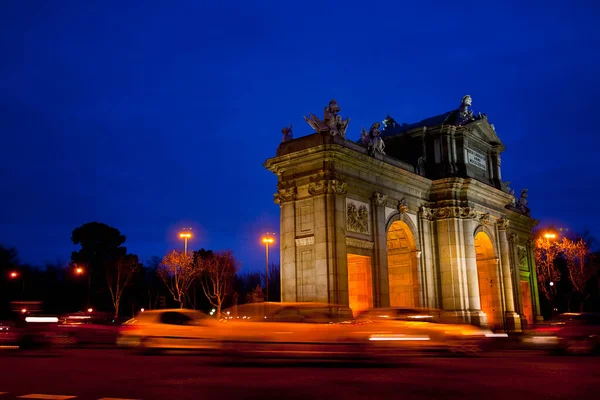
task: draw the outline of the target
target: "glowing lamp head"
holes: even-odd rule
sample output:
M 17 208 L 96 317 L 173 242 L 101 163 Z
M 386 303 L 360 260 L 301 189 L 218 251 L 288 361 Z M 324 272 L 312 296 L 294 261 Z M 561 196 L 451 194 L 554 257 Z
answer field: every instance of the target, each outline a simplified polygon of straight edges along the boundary
M 182 238 L 186 238 L 188 239 L 192 237 L 191 233 L 189 232 L 183 232 L 179 234 L 179 237 Z
M 28 310 L 24 308 L 20 311 L 23 313 L 26 313 L 27 311 Z
M 554 286 L 554 282 L 550 282 L 549 284 L 550 286 Z
M 143 312 L 146 310 L 143 308 L 141 308 L 140 311 Z
M 266 244 L 272 244 L 274 242 L 274 238 L 270 236 L 266 236 L 262 238 L 262 242 Z
M 83 268 L 79 267 L 77 267 L 75 271 L 76 271 L 77 274 L 82 274 L 83 272 Z
M 18 273 L 16 272 L 11 272 L 10 275 L 11 278 L 15 278 L 18 277 Z
M 90 313 L 94 311 L 93 310 L 92 308 L 88 308 L 87 311 L 88 312 Z
M 544 238 L 549 239 L 554 239 L 556 238 L 556 234 L 552 233 L 546 233 L 545 235 L 544 233 Z

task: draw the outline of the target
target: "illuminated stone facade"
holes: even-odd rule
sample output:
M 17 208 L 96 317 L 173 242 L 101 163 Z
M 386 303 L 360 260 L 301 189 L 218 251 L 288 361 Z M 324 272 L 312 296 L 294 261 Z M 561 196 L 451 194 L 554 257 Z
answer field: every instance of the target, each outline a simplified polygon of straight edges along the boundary
M 350 141 L 343 136 L 323 131 L 295 139 L 290 134 L 277 150 L 277 156 L 266 161 L 265 167 L 278 176 L 278 190 L 274 197 L 281 209 L 280 243 L 282 301 L 318 301 L 350 305 L 356 311 L 364 308 L 394 306 L 439 308 L 453 312 L 460 319 L 498 329 L 519 331 L 523 323 L 531 323 L 540 316 L 531 232 L 537 221 L 529 217 L 525 193 L 518 202 L 500 176 L 500 154 L 505 150 L 493 127 L 483 115 L 458 122 L 460 109 L 410 125 L 398 125 L 389 116 L 384 122 L 386 126 L 381 135 L 386 151 L 371 151 L 374 147 Z

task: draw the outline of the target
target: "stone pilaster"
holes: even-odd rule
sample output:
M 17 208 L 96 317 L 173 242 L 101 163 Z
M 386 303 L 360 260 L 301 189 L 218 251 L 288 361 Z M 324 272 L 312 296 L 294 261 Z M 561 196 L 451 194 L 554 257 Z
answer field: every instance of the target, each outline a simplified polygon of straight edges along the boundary
M 375 191 L 371 200 L 373 212 L 373 229 L 375 244 L 374 259 L 372 263 L 373 267 L 373 297 L 374 307 L 389 307 L 390 303 L 389 296 L 388 262 L 387 257 L 387 241 L 386 222 L 385 207 L 387 203 L 387 196 Z
M 504 219 L 500 219 L 497 224 L 500 248 L 500 259 L 502 271 L 504 292 L 504 306 L 506 325 L 506 330 L 511 331 L 521 331 L 521 325 L 520 316 L 515 311 L 515 307 L 511 266 L 510 248 L 507 236 L 508 221 Z
M 346 184 L 333 174 L 327 173 L 318 175 L 312 178 L 308 188 L 309 194 L 313 196 L 313 200 L 315 220 L 314 236 L 316 289 L 314 297 L 314 301 L 348 305 L 347 255 L 344 232 L 345 226 L 345 217 L 344 196 L 347 191 Z
M 534 248 L 535 244 L 533 240 L 529 240 L 527 243 L 527 248 L 528 266 L 530 273 L 530 283 L 533 288 L 532 295 L 532 304 L 534 308 L 534 314 L 535 322 L 543 322 L 543 316 L 541 312 L 539 301 L 539 297 L 537 273 L 536 265 L 535 261 Z
M 295 202 L 297 191 L 296 187 L 292 185 L 285 187 L 280 184 L 277 192 L 274 196 L 275 203 L 280 205 L 280 252 L 282 261 L 280 274 L 281 294 L 281 300 L 292 302 L 297 301 L 297 286 L 296 253 L 295 234 L 296 230 L 295 221 Z
M 434 245 L 434 238 L 431 232 L 432 216 L 429 208 L 421 207 L 418 214 L 419 230 L 419 237 L 421 241 L 421 250 L 420 261 L 423 272 L 424 280 L 422 289 L 424 293 L 425 302 L 424 307 L 441 308 L 440 303 L 440 294 L 438 289 L 439 283 L 436 259 L 433 251 Z

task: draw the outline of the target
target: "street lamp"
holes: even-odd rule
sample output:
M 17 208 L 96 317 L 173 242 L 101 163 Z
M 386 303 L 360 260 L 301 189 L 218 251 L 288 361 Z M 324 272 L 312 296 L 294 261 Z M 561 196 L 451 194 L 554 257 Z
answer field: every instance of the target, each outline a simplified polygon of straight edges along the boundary
M 10 279 L 19 279 L 17 278 L 21 277 L 22 285 L 22 289 L 23 295 L 24 297 L 25 287 L 25 282 L 24 277 L 23 277 L 16 271 L 12 271 L 9 275 Z
M 187 255 L 187 247 L 188 239 L 192 238 L 191 229 L 190 227 L 189 230 L 185 230 L 180 233 L 179 236 L 180 238 L 184 239 L 184 254 Z
M 87 302 L 89 307 L 91 304 L 91 274 L 89 270 L 88 272 L 88 300 Z M 80 267 L 75 264 L 76 268 L 75 267 L 75 272 L 77 275 L 81 275 L 85 272 L 84 268 Z
M 262 242 L 265 244 L 266 248 L 266 278 L 265 282 L 266 290 L 266 300 L 269 301 L 268 291 L 269 269 L 269 260 L 268 262 L 269 254 L 269 244 L 275 243 L 274 242 L 274 236 L 273 238 L 274 232 L 273 234 L 267 233 L 264 237 L 263 235 Z
M 548 239 L 546 240 L 554 239 L 556 238 L 556 234 L 554 233 L 546 233 L 545 235 L 544 233 L 544 238 Z

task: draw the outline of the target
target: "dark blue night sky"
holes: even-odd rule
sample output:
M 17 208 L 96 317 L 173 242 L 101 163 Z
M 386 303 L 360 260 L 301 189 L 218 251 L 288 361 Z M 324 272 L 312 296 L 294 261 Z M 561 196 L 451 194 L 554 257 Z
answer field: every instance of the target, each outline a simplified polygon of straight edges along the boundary
M 175 235 L 180 227 L 194 227 L 193 248 L 233 249 L 246 270 L 262 268 L 265 259 L 260 233 L 279 230 L 279 208 L 272 202 L 277 178 L 261 166 L 274 153 L 281 139 L 281 128 L 293 123 L 295 137 L 312 132 L 301 117 L 311 112 L 319 115 L 332 96 L 338 100 L 344 117 L 351 117 L 348 138 L 358 139 L 361 125 L 369 126 L 389 114 L 399 122 L 413 122 L 457 108 L 463 95 L 472 94 L 474 112 L 486 112 L 507 148 L 502 159 L 503 176 L 517 192 L 528 187 L 533 218 L 577 231 L 588 227 L 600 237 L 596 195 L 599 180 L 600 92 L 600 4 L 596 1 L 485 2 L 313 1 L 33 1 L 0 1 L 0 243 L 18 248 L 22 262 L 66 261 L 75 247 L 69 240 L 73 228 L 95 220 L 116 227 L 127 236 L 127 247 L 145 260 L 181 244 Z

